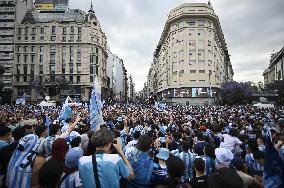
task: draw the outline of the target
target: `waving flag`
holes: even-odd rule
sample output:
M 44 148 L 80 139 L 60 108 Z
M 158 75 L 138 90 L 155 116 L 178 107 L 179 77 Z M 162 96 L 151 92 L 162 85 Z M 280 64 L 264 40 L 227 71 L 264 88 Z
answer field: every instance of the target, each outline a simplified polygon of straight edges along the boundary
M 95 79 L 91 95 L 90 102 L 90 119 L 91 129 L 95 131 L 98 130 L 99 130 L 100 125 L 101 125 L 104 123 L 102 115 L 102 110 L 101 91 L 101 87 L 100 83 L 96 77 Z
M 266 137 L 265 154 L 264 177 L 264 187 L 267 188 L 280 188 L 284 187 L 283 177 L 283 173 L 284 167 L 283 163 L 277 151 L 272 143 L 271 136 L 271 132 L 269 129 L 268 134 Z
M 70 106 L 69 105 L 68 100 L 70 100 L 72 99 L 68 96 L 65 101 L 62 107 L 61 114 L 60 112 L 59 120 L 66 120 L 69 116 L 73 115 L 73 112 Z

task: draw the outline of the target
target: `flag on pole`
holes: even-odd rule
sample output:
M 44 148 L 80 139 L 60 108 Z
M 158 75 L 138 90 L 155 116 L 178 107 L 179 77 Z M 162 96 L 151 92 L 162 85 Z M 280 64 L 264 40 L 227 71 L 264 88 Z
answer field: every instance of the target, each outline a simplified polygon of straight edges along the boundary
M 65 101 L 62 107 L 62 108 L 59 118 L 60 121 L 65 120 L 70 116 L 73 115 L 73 112 L 70 106 L 69 105 L 68 99 L 69 100 L 70 100 L 72 99 L 68 96 Z
M 100 127 L 104 122 L 102 114 L 102 109 L 101 92 L 101 86 L 99 81 L 98 78 L 95 78 L 93 87 L 90 100 L 90 119 L 91 129 L 95 131 L 98 130 L 99 130 Z
M 284 166 L 282 161 L 277 151 L 272 143 L 271 135 L 271 131 L 269 130 L 267 135 L 266 137 L 265 152 L 265 156 L 264 175 L 264 188 L 279 188 L 284 187 L 283 180 L 283 174 Z

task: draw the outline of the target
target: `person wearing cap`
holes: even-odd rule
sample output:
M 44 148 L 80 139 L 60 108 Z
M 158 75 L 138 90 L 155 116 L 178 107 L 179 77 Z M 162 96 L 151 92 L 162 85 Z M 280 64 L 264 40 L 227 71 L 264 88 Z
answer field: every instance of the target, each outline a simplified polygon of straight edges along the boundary
M 158 163 L 156 163 L 154 164 L 153 173 L 151 180 L 152 184 L 155 185 L 162 183 L 167 177 L 167 169 L 166 162 L 169 157 L 170 152 L 169 151 L 167 148 L 161 148 L 160 147 L 159 152 L 156 156 L 158 159 Z
M 65 167 L 64 172 L 60 180 L 60 187 L 63 188 L 78 188 L 83 187 L 81 180 L 79 176 L 78 166 L 79 160 L 83 155 L 83 151 L 79 148 L 71 148 L 67 153 L 65 157 Z
M 239 188 L 243 187 L 243 182 L 241 178 L 237 173 L 236 171 L 229 168 L 229 166 L 234 157 L 233 153 L 228 149 L 226 148 L 216 148 L 215 150 L 216 162 L 216 166 L 217 170 L 216 173 L 212 173 L 208 178 L 208 187 L 211 188 L 227 187 L 230 188 Z

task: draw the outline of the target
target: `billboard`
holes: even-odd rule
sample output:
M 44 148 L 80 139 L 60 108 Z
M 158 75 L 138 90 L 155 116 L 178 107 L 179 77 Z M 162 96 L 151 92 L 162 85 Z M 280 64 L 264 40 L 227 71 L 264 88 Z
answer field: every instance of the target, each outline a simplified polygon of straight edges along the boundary
M 56 11 L 63 11 L 67 10 L 68 6 L 69 0 L 35 0 L 34 4 L 34 8 L 37 10 L 41 10 Z
M 216 95 L 215 88 L 212 88 L 210 93 L 210 88 L 177 88 L 175 89 L 169 89 L 162 92 L 162 97 L 165 98 L 209 98 L 209 94 L 210 96 L 211 97 L 216 97 Z

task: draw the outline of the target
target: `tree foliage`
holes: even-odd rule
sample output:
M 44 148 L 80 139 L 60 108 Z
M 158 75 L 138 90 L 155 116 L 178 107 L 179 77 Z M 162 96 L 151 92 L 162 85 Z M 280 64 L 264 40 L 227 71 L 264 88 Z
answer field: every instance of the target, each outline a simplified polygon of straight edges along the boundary
M 229 104 L 244 104 L 251 101 L 252 96 L 253 92 L 251 87 L 248 85 L 242 82 L 231 81 L 233 82 L 229 82 L 222 84 L 221 89 L 221 96 L 224 103 Z
M 49 91 L 48 95 L 51 97 L 58 95 L 63 90 L 69 89 L 70 85 L 68 81 L 65 78 L 61 77 L 56 77 L 53 79 L 49 79 L 47 78 L 42 80 L 38 79 L 31 80 L 30 85 L 33 88 L 37 90 L 41 97 L 42 96 L 44 99 L 48 90 Z

